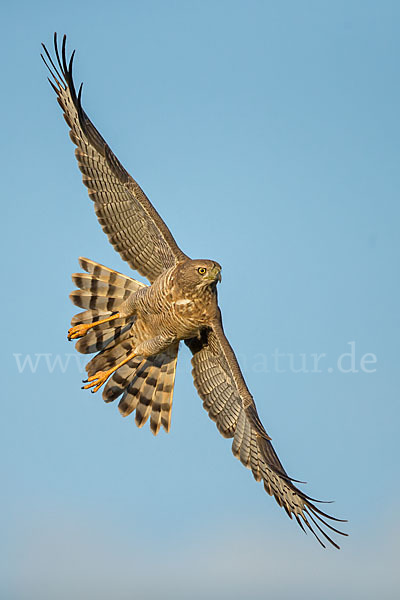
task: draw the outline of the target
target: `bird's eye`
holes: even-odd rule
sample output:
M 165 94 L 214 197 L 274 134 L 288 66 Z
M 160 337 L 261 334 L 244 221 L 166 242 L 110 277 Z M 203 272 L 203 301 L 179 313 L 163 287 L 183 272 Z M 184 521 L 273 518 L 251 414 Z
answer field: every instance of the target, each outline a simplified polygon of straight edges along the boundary
M 198 273 L 202 275 L 204 275 L 206 272 L 206 268 L 202 267 L 199 267 L 198 269 Z

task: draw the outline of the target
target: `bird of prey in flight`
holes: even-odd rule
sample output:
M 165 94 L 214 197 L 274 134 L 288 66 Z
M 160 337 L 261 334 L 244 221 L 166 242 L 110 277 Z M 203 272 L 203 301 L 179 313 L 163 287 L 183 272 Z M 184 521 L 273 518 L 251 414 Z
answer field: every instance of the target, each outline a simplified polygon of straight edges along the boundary
M 232 452 L 284 509 L 290 518 L 294 517 L 303 530 L 310 530 L 322 545 L 326 541 L 339 548 L 329 532 L 346 535 L 334 527 L 331 521 L 341 521 L 322 511 L 311 498 L 298 488 L 283 467 L 259 418 L 253 398 L 247 387 L 234 352 L 225 335 L 217 300 L 217 285 L 221 280 L 221 266 L 214 260 L 190 259 L 178 246 L 167 226 L 137 183 L 124 168 L 88 117 L 81 104 L 82 84 L 77 92 L 74 84 L 72 70 L 74 53 L 67 59 L 65 35 L 60 50 L 55 33 L 53 58 L 45 46 L 43 59 L 51 74 L 50 81 L 69 127 L 77 162 L 100 224 L 115 249 L 130 266 L 148 279 L 147 285 L 86 258 L 78 259 L 84 272 L 71 276 L 78 289 L 70 294 L 73 303 L 84 310 L 73 317 L 67 339 L 77 340 L 76 349 L 83 354 L 96 353 L 86 367 L 88 377 L 83 388 L 96 392 L 102 387 L 105 403 L 119 399 L 118 407 L 123 417 L 135 412 L 135 422 L 140 428 L 150 418 L 150 429 L 156 436 L 162 426 L 168 433 L 170 428 L 173 391 L 179 344 L 183 340 L 191 350 L 194 382 L 205 409 L 224 437 L 233 439 Z

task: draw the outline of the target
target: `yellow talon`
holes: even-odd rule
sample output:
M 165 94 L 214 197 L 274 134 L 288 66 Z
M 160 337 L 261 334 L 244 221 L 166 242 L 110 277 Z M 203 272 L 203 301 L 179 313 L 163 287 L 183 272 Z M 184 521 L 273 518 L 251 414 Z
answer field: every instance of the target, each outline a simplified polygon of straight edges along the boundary
M 101 388 L 108 378 L 114 371 L 113 369 L 106 371 L 99 371 L 92 376 L 88 377 L 89 378 L 83 382 L 87 384 L 83 386 L 82 385 L 82 389 L 94 388 L 91 390 L 93 394 Z
M 97 372 L 86 380 L 82 381 L 87 385 L 82 386 L 82 389 L 94 388 L 90 391 L 93 393 L 97 392 L 107 380 L 111 374 L 113 374 L 118 368 L 122 366 L 128 362 L 133 358 L 137 356 L 134 350 L 122 361 L 112 368 L 106 371 L 99 371 Z
M 92 324 L 79 324 L 69 329 L 68 332 L 67 337 L 69 341 L 82 337 L 87 333 L 88 329 L 92 327 Z
M 76 339 L 82 337 L 86 334 L 88 330 L 101 324 L 109 322 L 120 317 L 120 313 L 118 312 L 109 317 L 87 324 L 80 324 L 73 327 L 69 329 L 67 336 L 68 340 Z

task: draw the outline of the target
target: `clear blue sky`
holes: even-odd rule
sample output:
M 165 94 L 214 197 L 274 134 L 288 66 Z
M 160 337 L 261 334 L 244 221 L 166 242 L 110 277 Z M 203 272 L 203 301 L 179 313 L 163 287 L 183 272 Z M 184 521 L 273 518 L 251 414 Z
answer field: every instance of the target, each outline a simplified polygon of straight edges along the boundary
M 3 414 L 0 440 L 2 489 L 1 498 L 0 596 L 6 600 L 199 598 L 350 599 L 398 598 L 399 394 L 399 206 L 400 6 L 398 2 L 340 1 L 245 2 L 219 1 L 44 2 L 8 4 L 2 11 L 2 80 L 1 143 L 3 227 Z M 171 431 L 156 438 L 95 395 L 81 391 L 80 357 L 65 337 L 74 308 L 67 299 L 79 254 L 130 274 L 101 231 L 76 166 L 71 142 L 39 55 L 42 40 L 51 47 L 53 31 L 68 35 L 70 49 L 77 48 L 75 79 L 84 81 L 84 107 L 127 169 L 137 178 L 189 256 L 217 259 L 224 267 L 220 298 L 227 334 L 236 350 L 262 419 L 289 474 L 308 483 L 305 490 L 312 496 L 337 501 L 329 509 L 350 521 L 341 551 L 322 550 L 310 536 L 305 537 L 237 460 L 206 414 L 192 384 L 188 349 L 180 353 Z M 316 369 L 313 355 L 323 354 Z

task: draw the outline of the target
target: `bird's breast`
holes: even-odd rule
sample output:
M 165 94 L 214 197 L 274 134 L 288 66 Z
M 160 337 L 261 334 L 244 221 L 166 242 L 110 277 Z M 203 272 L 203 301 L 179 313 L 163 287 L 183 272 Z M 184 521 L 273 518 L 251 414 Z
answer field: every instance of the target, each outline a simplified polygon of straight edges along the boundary
M 148 332 L 149 336 L 154 337 L 160 333 L 166 337 L 181 340 L 196 336 L 203 327 L 209 325 L 216 310 L 216 295 L 207 290 L 186 290 L 175 284 L 167 272 L 149 287 L 141 289 L 136 296 L 135 307 L 137 318 L 143 325 Z

